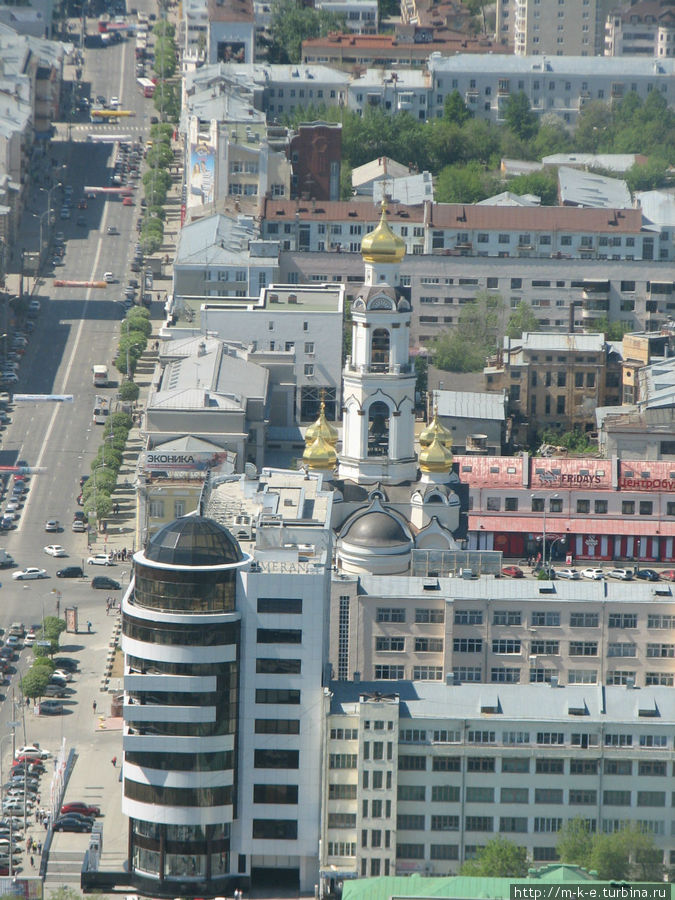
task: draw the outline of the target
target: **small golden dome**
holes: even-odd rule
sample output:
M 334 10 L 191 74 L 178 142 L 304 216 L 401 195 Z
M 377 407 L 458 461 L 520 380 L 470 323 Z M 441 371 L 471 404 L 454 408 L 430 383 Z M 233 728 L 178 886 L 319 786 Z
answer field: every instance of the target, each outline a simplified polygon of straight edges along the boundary
M 318 436 L 312 443 L 306 447 L 302 457 L 303 464 L 306 464 L 310 470 L 330 470 L 334 469 L 337 463 L 337 454 L 333 446 L 321 436 Z
M 327 421 L 325 414 L 325 403 L 322 399 L 320 409 L 320 414 L 317 420 L 307 428 L 304 437 L 306 446 L 310 445 L 320 436 L 333 447 L 337 444 L 338 438 L 338 430 Z
M 383 200 L 380 222 L 373 231 L 369 233 L 362 239 L 361 252 L 364 262 L 371 263 L 400 263 L 405 255 L 406 247 L 404 240 L 393 232 L 388 223 L 386 213 L 387 208 L 386 201 Z
M 448 473 L 452 467 L 453 461 L 452 453 L 448 450 L 436 435 L 430 444 L 421 451 L 419 455 L 420 468 L 423 472 L 436 473 Z
M 437 408 L 435 408 L 433 418 L 424 430 L 419 434 L 419 443 L 422 448 L 428 447 L 433 442 L 434 438 L 438 438 L 445 448 L 450 452 L 453 442 L 452 433 L 439 421 Z

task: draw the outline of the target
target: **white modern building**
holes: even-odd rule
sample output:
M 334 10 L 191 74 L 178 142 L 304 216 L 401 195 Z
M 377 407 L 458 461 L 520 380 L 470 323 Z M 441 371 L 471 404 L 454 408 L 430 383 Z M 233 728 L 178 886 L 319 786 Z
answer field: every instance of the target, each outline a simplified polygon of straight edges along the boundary
M 316 8 L 339 15 L 344 17 L 346 31 L 358 34 L 377 34 L 379 18 L 377 0 L 317 0 Z

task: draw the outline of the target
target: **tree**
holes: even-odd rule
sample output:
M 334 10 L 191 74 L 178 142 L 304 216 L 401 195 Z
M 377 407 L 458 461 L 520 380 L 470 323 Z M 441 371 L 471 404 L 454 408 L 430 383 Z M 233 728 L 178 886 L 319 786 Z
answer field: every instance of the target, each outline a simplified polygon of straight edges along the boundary
M 44 666 L 32 667 L 22 678 L 20 684 L 23 695 L 34 700 L 43 696 L 50 679 L 50 671 L 45 667 Z
M 485 366 L 486 357 L 495 352 L 500 332 L 501 318 L 504 304 L 500 295 L 480 292 L 474 300 L 462 306 L 457 326 L 452 330 L 444 331 L 433 341 L 431 349 L 434 365 L 444 370 L 461 372 L 480 371 Z
M 49 892 L 48 900 L 81 900 L 81 896 L 79 892 L 72 888 L 62 886 L 57 889 Z
M 297 0 L 276 0 L 272 5 L 270 28 L 270 41 L 268 47 L 268 61 L 280 63 L 300 63 L 302 58 L 302 42 L 307 39 L 325 37 L 329 32 L 344 31 L 345 20 L 343 16 L 306 6 Z
M 136 383 L 129 381 L 124 381 L 120 387 L 119 392 L 119 397 L 122 402 L 134 402 L 139 398 L 140 388 Z
M 499 181 L 485 171 L 484 166 L 475 160 L 465 164 L 447 165 L 439 174 L 436 187 L 436 197 L 438 202 L 457 203 L 475 203 L 492 195 L 499 190 Z
M 560 832 L 556 848 L 562 862 L 574 864 L 588 868 L 590 863 L 591 844 L 593 835 L 587 822 L 579 816 L 567 821 Z
M 528 141 L 534 138 L 538 132 L 539 122 L 536 113 L 531 109 L 529 99 L 523 90 L 509 95 L 504 112 L 505 124 L 520 138 Z
M 523 300 L 521 300 L 516 308 L 510 315 L 506 328 L 506 335 L 511 338 L 520 338 L 524 332 L 535 332 L 539 330 L 539 322 L 534 314 L 530 305 Z
M 616 832 L 612 834 L 597 834 L 593 836 L 590 855 L 590 866 L 597 871 L 600 880 L 614 880 L 623 881 L 629 879 L 630 867 L 629 853 L 622 832 Z
M 665 185 L 668 181 L 668 170 L 669 166 L 667 160 L 660 158 L 650 158 L 646 163 L 642 164 L 636 163 L 626 172 L 625 177 L 626 182 L 631 192 L 652 190 Z
M 66 624 L 65 620 L 55 616 L 48 616 L 43 619 L 40 632 L 44 640 L 50 641 L 52 654 L 58 650 L 60 634 L 66 629 Z
M 517 846 L 502 836 L 498 836 L 479 849 L 476 858 L 465 862 L 461 867 L 460 871 L 461 875 L 490 877 L 521 878 L 527 875 L 528 865 L 526 848 Z
M 473 115 L 467 106 L 458 90 L 454 90 L 451 94 L 446 95 L 444 102 L 444 113 L 443 118 L 448 122 L 454 123 L 461 126 Z
M 352 175 L 353 170 L 351 165 L 344 160 L 341 164 L 340 175 L 340 199 L 344 200 L 348 200 L 353 196 Z
M 512 192 L 519 195 L 530 194 L 541 197 L 541 206 L 553 206 L 557 205 L 558 183 L 556 170 L 545 169 L 541 171 L 515 177 L 508 182 L 508 189 Z

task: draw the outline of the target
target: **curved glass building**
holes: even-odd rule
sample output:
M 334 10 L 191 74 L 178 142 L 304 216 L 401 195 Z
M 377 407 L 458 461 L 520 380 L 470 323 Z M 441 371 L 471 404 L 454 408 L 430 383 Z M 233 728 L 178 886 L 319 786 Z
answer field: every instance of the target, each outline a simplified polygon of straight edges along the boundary
M 129 818 L 129 870 L 140 891 L 158 896 L 225 893 L 229 878 L 231 826 L 236 816 L 240 637 L 240 615 L 236 603 L 238 572 L 250 562 L 228 530 L 207 517 L 189 516 L 174 521 L 155 535 L 145 550 L 134 555 L 134 577 L 123 603 L 122 646 L 125 656 L 123 811 Z

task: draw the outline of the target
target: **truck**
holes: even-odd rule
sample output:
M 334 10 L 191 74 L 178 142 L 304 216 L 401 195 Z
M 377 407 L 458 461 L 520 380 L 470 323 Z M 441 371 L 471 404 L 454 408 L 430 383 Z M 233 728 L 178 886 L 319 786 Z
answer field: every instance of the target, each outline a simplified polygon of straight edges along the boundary
M 104 387 L 108 385 L 109 374 L 107 365 L 94 365 L 92 368 L 92 375 L 93 385 L 96 387 Z
M 0 568 L 11 568 L 17 566 L 12 556 L 4 549 L 0 549 Z

